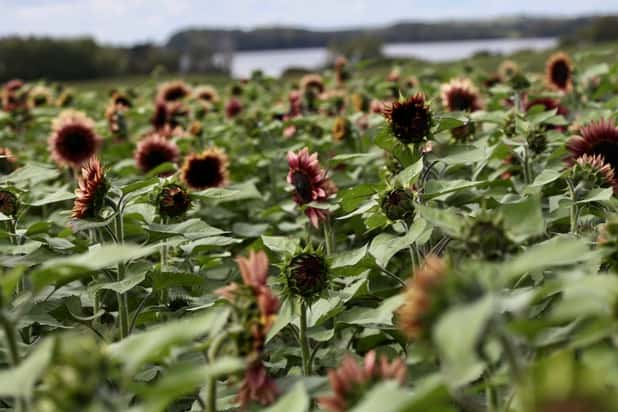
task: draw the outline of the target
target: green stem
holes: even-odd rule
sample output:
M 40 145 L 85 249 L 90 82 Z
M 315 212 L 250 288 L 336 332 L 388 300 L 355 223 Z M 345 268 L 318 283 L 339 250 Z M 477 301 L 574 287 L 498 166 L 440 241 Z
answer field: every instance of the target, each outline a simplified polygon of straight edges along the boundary
M 330 219 L 328 216 L 324 222 L 323 221 L 324 238 L 326 246 L 326 252 L 327 256 L 328 256 L 332 255 L 333 251 L 333 243 L 332 228 L 330 224 Z
M 303 373 L 306 377 L 311 374 L 311 365 L 310 356 L 309 343 L 307 335 L 307 313 L 308 309 L 307 304 L 305 301 L 301 302 L 300 315 L 300 320 L 299 337 L 301 348 L 302 361 L 303 369 Z
M 570 209 L 570 232 L 574 234 L 578 233 L 577 232 L 578 221 L 578 207 L 576 203 L 576 197 L 575 190 L 571 181 L 569 180 L 567 183 L 570 197 L 572 203 Z
M 217 388 L 217 379 L 214 377 L 212 377 L 207 380 L 207 412 L 216 412 Z M 219 350 L 229 336 L 229 332 L 226 332 L 219 335 L 213 342 L 211 346 L 208 351 L 208 361 L 212 364 L 216 358 Z
M 117 293 L 118 308 L 120 324 L 120 336 L 122 340 L 129 335 L 129 316 L 127 294 L 125 293 Z M 123 219 L 122 212 L 119 207 L 115 220 L 116 238 L 119 244 L 123 244 L 124 240 Z M 125 262 L 119 262 L 117 270 L 118 272 L 117 277 L 117 281 L 122 281 L 125 277 L 125 273 L 126 269 Z
M 20 362 L 20 358 L 17 337 L 17 332 L 14 324 L 2 313 L 0 313 L 0 323 L 2 326 L 4 332 L 5 338 L 9 352 L 10 363 L 12 368 L 16 368 Z M 23 398 L 15 397 L 15 412 L 22 412 L 26 410 Z
M 168 263 L 168 249 L 167 238 L 162 241 L 160 249 L 160 256 L 161 260 L 160 265 L 160 270 L 162 273 L 166 272 Z M 162 289 L 160 295 L 160 303 L 164 305 L 167 300 L 167 289 Z M 167 224 L 167 219 L 162 217 L 160 222 L 164 225 Z
M 523 370 L 520 361 L 522 357 L 513 341 L 507 331 L 500 328 L 499 332 L 499 338 L 506 357 L 508 363 L 512 373 L 514 377 L 517 382 L 521 382 L 523 374 Z

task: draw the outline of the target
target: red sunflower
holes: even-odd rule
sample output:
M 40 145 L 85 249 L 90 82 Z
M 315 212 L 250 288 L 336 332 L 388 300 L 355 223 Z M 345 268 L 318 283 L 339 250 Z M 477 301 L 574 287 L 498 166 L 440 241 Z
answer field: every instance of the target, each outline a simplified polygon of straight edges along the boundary
M 101 144 L 102 138 L 96 133 L 94 121 L 87 117 L 84 113 L 73 110 L 66 110 L 59 115 L 52 123 L 52 131 L 48 140 L 49 150 L 52 157 L 59 165 L 68 165 L 75 168 L 79 167 L 86 161 L 95 155 Z
M 289 151 L 287 156 L 289 167 L 289 172 L 286 181 L 294 187 L 294 201 L 299 205 L 304 205 L 313 202 L 326 202 L 330 195 L 336 193 L 336 188 L 333 182 L 328 178 L 326 173 L 320 166 L 317 153 L 309 154 L 308 148 L 304 148 L 297 153 Z M 318 227 L 320 220 L 324 220 L 328 214 L 327 210 L 310 207 L 306 207 L 305 213 L 309 218 L 314 227 Z
M 569 164 L 573 164 L 576 159 L 584 155 L 595 156 L 602 156 L 605 162 L 610 165 L 614 171 L 618 170 L 618 128 L 613 120 L 599 120 L 601 121 L 591 123 L 581 128 L 579 135 L 571 138 L 566 145 L 571 154 L 566 160 Z

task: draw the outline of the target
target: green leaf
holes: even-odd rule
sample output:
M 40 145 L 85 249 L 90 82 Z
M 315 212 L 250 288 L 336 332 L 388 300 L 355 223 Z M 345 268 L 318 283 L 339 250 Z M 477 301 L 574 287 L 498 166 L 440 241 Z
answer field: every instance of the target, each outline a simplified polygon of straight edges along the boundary
M 283 236 L 270 236 L 262 235 L 261 238 L 264 246 L 274 252 L 281 253 L 293 254 L 300 245 L 300 240 L 297 238 L 291 238 Z
M 591 252 L 586 240 L 569 238 L 561 236 L 557 236 L 547 241 L 534 245 L 524 252 L 509 261 L 502 264 L 499 270 L 502 282 L 507 283 L 512 279 L 525 273 L 536 271 L 555 266 L 560 266 L 569 265 L 587 260 L 596 255 L 596 252 Z
M 53 339 L 47 339 L 37 345 L 32 353 L 26 358 L 15 368 L 0 371 L 0 396 L 9 397 L 19 397 L 26 398 L 31 396 L 34 386 L 41 376 L 51 359 L 55 340 Z
M 214 307 L 195 315 L 168 323 L 158 325 L 144 332 L 135 333 L 120 341 L 112 344 L 108 347 L 110 356 L 122 363 L 126 376 L 132 376 L 144 363 L 158 361 L 168 356 L 173 348 L 184 345 L 201 336 L 207 335 L 212 327 L 217 324 L 217 318 L 228 315 L 218 307 Z
M 376 236 L 372 241 L 369 248 L 369 253 L 374 256 L 378 265 L 385 268 L 391 258 L 399 251 L 407 247 L 416 241 L 427 229 L 427 223 L 425 220 L 416 218 L 406 234 L 402 236 L 398 236 L 388 233 L 382 233 Z
M 447 381 L 454 387 L 464 385 L 478 379 L 485 367 L 478 357 L 476 347 L 488 321 L 494 312 L 495 307 L 493 297 L 489 295 L 476 302 L 469 304 L 455 306 L 442 316 L 435 327 L 433 335 L 440 354 L 442 368 Z
M 146 229 L 151 232 L 170 235 L 180 235 L 189 239 L 198 239 L 211 236 L 221 235 L 227 233 L 227 232 L 209 225 L 200 219 L 198 218 L 193 218 L 174 224 L 161 224 L 153 223 L 146 225 Z
M 64 190 L 59 190 L 49 194 L 38 200 L 27 203 L 31 206 L 35 206 L 36 207 L 63 201 L 75 199 L 75 194 Z
M 545 230 L 545 224 L 542 213 L 541 206 L 541 200 L 540 195 L 531 195 L 526 198 L 518 202 L 505 204 L 501 206 L 502 213 L 507 232 L 513 236 L 519 242 L 520 242 L 530 237 L 542 234 Z
M 299 382 L 272 406 L 263 410 L 263 412 L 307 412 L 309 409 L 310 401 L 305 388 L 302 382 Z
M 335 269 L 336 268 L 347 266 L 351 266 L 355 265 L 361 261 L 366 255 L 368 250 L 368 244 L 365 244 L 364 246 L 358 249 L 349 250 L 344 252 L 341 252 L 335 255 L 331 264 L 331 268 Z
M 456 213 L 454 209 L 441 209 L 433 208 L 421 205 L 416 205 L 416 209 L 420 215 L 428 222 L 441 229 L 444 233 L 454 237 L 461 237 L 464 229 L 465 219 Z
M 156 246 L 143 247 L 129 244 L 121 245 L 105 245 L 91 248 L 88 252 L 60 258 L 51 259 L 43 263 L 39 269 L 32 273 L 32 279 L 35 289 L 39 290 L 48 285 L 56 283 L 65 283 L 83 275 L 115 265 L 122 262 L 147 256 L 157 251 Z
M 423 169 L 423 157 L 416 162 L 403 170 L 395 177 L 395 181 L 400 185 L 404 187 L 407 187 L 415 183 L 418 179 Z
M 60 175 L 60 172 L 55 168 L 48 165 L 37 163 L 28 163 L 8 175 L 0 176 L 0 183 L 9 182 L 17 186 L 22 187 L 28 185 L 35 185 L 42 182 L 54 179 Z

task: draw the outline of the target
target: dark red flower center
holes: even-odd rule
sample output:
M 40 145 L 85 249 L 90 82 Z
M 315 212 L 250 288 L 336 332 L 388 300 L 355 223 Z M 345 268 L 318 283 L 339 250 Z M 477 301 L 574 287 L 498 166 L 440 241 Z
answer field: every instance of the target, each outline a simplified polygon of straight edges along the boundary
M 168 89 L 164 94 L 164 100 L 169 101 L 174 101 L 179 100 L 183 98 L 187 95 L 187 93 L 185 89 L 181 87 L 175 87 Z
M 603 157 L 606 163 L 608 163 L 618 174 L 618 141 L 615 142 L 611 141 L 602 141 L 594 146 L 589 154 L 594 155 L 599 155 Z
M 564 60 L 559 60 L 554 63 L 551 68 L 551 79 L 554 84 L 561 88 L 566 88 L 570 77 L 570 69 L 568 64 Z
M 292 175 L 292 184 L 294 187 L 298 196 L 304 203 L 310 203 L 313 199 L 313 194 L 311 178 L 304 172 L 300 170 L 295 170 Z
M 88 128 L 81 125 L 67 125 L 59 133 L 59 137 L 56 145 L 56 149 L 63 158 L 75 163 L 79 163 L 91 157 L 96 152 L 96 139 L 93 131 Z
M 473 111 L 475 108 L 475 96 L 462 90 L 454 90 L 449 98 L 449 104 L 451 109 L 455 111 Z
M 164 163 L 173 161 L 174 154 L 166 148 L 161 146 L 152 146 L 146 150 L 141 161 L 142 167 L 147 171 L 151 170 Z
M 186 175 L 187 182 L 191 187 L 198 188 L 218 187 L 223 181 L 224 177 L 221 172 L 221 161 L 216 157 L 207 157 L 205 158 L 200 158 L 191 160 Z

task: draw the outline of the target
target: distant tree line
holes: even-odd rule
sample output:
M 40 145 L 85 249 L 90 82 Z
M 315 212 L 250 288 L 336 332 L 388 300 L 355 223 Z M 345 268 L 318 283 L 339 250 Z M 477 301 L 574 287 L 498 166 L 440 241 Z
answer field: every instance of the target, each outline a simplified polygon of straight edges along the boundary
M 184 30 L 172 35 L 165 45 L 141 44 L 130 47 L 114 47 L 102 45 L 90 38 L 63 39 L 42 37 L 10 37 L 0 38 L 0 82 L 13 78 L 59 80 L 76 80 L 151 73 L 155 68 L 162 68 L 168 71 L 203 72 L 225 68 L 233 51 L 318 47 L 328 47 L 335 52 L 367 58 L 379 58 L 381 43 L 501 38 L 506 37 L 559 37 L 565 42 L 594 42 L 618 40 L 618 16 L 595 17 L 573 18 L 540 18 L 522 17 L 506 18 L 488 21 L 405 22 L 379 28 L 329 31 L 315 31 L 297 28 L 275 27 L 250 30 L 198 29 Z
M 24 80 L 40 79 L 55 80 L 79 80 L 135 74 L 143 74 L 150 73 L 155 67 L 162 67 L 171 71 L 177 71 L 179 55 L 176 51 L 150 44 L 138 45 L 126 48 L 102 46 L 90 38 L 57 39 L 44 37 L 9 37 L 0 39 L 0 80 L 4 81 L 13 78 L 20 78 Z

